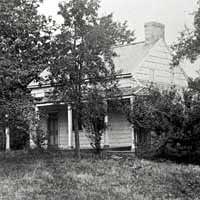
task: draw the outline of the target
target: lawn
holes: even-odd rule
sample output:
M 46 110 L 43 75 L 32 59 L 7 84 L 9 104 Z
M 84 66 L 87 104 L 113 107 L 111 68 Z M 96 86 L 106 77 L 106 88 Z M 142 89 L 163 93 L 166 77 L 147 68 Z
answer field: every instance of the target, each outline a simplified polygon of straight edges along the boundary
M 67 152 L 62 151 L 58 152 L 42 152 L 44 153 L 35 152 L 27 153 L 23 152 L 4 154 L 0 154 L 0 200 L 27 200 L 31 199 L 48 200 L 56 199 L 54 200 L 68 199 L 72 200 L 77 199 L 86 200 L 104 200 L 108 199 L 112 200 L 123 199 L 130 200 L 173 199 L 200 199 L 200 167 L 193 165 L 182 165 L 173 163 L 168 161 L 156 162 L 145 160 L 140 160 L 130 156 L 122 158 L 114 156 L 105 156 L 104 159 L 94 159 L 92 156 L 85 153 L 83 155 L 83 159 L 79 162 L 74 159 L 72 152 Z

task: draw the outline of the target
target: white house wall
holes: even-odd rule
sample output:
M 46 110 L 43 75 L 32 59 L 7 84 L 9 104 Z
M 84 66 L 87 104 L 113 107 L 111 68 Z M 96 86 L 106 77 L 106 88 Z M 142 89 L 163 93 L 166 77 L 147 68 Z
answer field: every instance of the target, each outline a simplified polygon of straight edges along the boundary
M 183 74 L 183 72 L 180 67 L 176 67 L 175 69 L 174 67 L 174 83 L 177 85 L 183 85 L 183 84 L 187 85 L 186 79 L 185 78 Z
M 131 128 L 130 124 L 122 113 L 112 112 L 113 113 L 109 113 L 108 120 L 108 127 L 109 143 L 110 147 L 124 147 L 131 146 L 131 141 L 132 137 Z

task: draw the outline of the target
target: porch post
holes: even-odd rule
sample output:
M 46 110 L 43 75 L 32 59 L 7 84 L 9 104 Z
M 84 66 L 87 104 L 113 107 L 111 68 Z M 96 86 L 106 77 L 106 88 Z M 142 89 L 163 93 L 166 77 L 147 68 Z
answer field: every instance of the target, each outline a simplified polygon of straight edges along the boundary
M 72 110 L 71 105 L 68 105 L 68 148 L 72 148 Z
M 135 126 L 131 125 L 131 135 L 132 133 L 131 140 L 131 151 L 135 151 L 135 134 L 134 127 Z M 134 101 L 134 97 L 133 95 L 130 99 L 131 108 L 132 110 L 132 106 Z
M 33 137 L 36 137 L 37 135 L 37 128 L 38 124 L 36 123 L 38 123 L 39 115 L 39 109 L 37 105 L 35 105 L 34 109 L 35 107 L 35 119 L 36 121 L 32 124 L 31 125 L 32 127 L 30 131 L 29 132 L 29 144 L 31 149 L 32 147 L 32 149 L 36 147 L 36 145 L 33 139 Z
M 6 151 L 10 151 L 10 133 L 9 122 L 9 118 L 8 120 L 9 115 L 7 113 L 5 116 L 5 123 L 6 125 L 5 130 L 6 142 L 5 146 L 6 144 Z
M 9 127 L 6 127 L 5 131 L 6 137 L 6 151 L 10 151 L 10 131 Z
M 104 121 L 106 125 L 106 128 L 104 134 L 104 148 L 108 148 L 109 146 L 109 138 L 107 126 L 108 126 L 108 106 L 107 101 L 105 101 L 107 112 L 104 118 Z
M 10 151 L 10 130 L 8 122 L 8 114 L 5 115 L 6 123 L 5 133 L 6 137 L 6 151 Z

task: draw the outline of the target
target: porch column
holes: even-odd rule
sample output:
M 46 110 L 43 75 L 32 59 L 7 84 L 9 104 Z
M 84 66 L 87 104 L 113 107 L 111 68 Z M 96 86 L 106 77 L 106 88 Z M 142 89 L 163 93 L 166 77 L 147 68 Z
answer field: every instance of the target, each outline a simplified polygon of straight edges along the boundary
M 37 105 L 35 105 L 35 122 L 30 125 L 31 127 L 31 129 L 29 133 L 29 144 L 31 149 L 35 148 L 36 146 L 36 145 L 33 138 L 37 136 L 37 129 L 39 117 L 39 109 Z
M 107 101 L 105 101 L 107 112 L 104 118 L 104 121 L 106 125 L 106 128 L 104 134 L 104 148 L 108 148 L 109 146 L 109 138 L 107 126 L 108 126 L 108 109 L 107 105 L 108 107 Z
M 131 125 L 131 151 L 135 151 L 135 134 L 134 127 L 135 126 Z M 134 101 L 134 97 L 133 95 L 130 99 L 131 108 L 132 110 L 132 106 Z
M 72 148 L 72 110 L 71 105 L 68 105 L 68 148 Z
M 5 133 L 6 137 L 6 151 L 10 151 L 10 130 L 8 122 L 8 114 L 5 115 L 6 123 Z

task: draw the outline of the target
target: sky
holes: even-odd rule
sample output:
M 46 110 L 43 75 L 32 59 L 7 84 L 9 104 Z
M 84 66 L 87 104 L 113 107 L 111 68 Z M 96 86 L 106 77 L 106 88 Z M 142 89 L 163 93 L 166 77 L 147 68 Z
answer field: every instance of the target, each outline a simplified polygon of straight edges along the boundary
M 136 36 L 138 41 L 144 40 L 144 23 L 151 21 L 156 21 L 164 24 L 166 31 L 166 40 L 169 45 L 175 42 L 180 32 L 184 29 L 184 24 L 191 28 L 193 23 L 193 13 L 197 7 L 197 0 L 101 0 L 101 7 L 99 13 L 101 15 L 108 14 L 112 12 L 114 15 L 115 20 L 122 22 L 126 20 L 128 21 L 128 24 L 131 29 L 135 30 Z M 58 23 L 62 21 L 58 15 L 57 17 L 58 6 L 57 6 L 60 0 L 45 0 L 39 11 L 44 14 L 53 16 L 53 18 L 57 20 Z
M 189 28 L 193 28 L 193 24 L 194 12 L 197 8 L 197 0 L 101 0 L 101 7 L 99 11 L 100 16 L 112 13 L 114 14 L 114 19 L 121 22 L 127 20 L 129 25 L 130 29 L 135 30 L 136 41 L 140 41 L 144 40 L 144 23 L 151 21 L 156 21 L 165 24 L 165 38 L 168 45 L 172 44 L 176 41 L 179 34 L 184 28 L 185 25 L 189 27 Z M 57 15 L 58 9 L 58 4 L 61 0 L 43 0 L 43 3 L 39 10 L 39 12 L 48 16 L 52 16 L 60 24 L 62 21 L 61 17 Z M 197 66 L 188 68 L 186 67 L 187 74 L 194 77 Z

